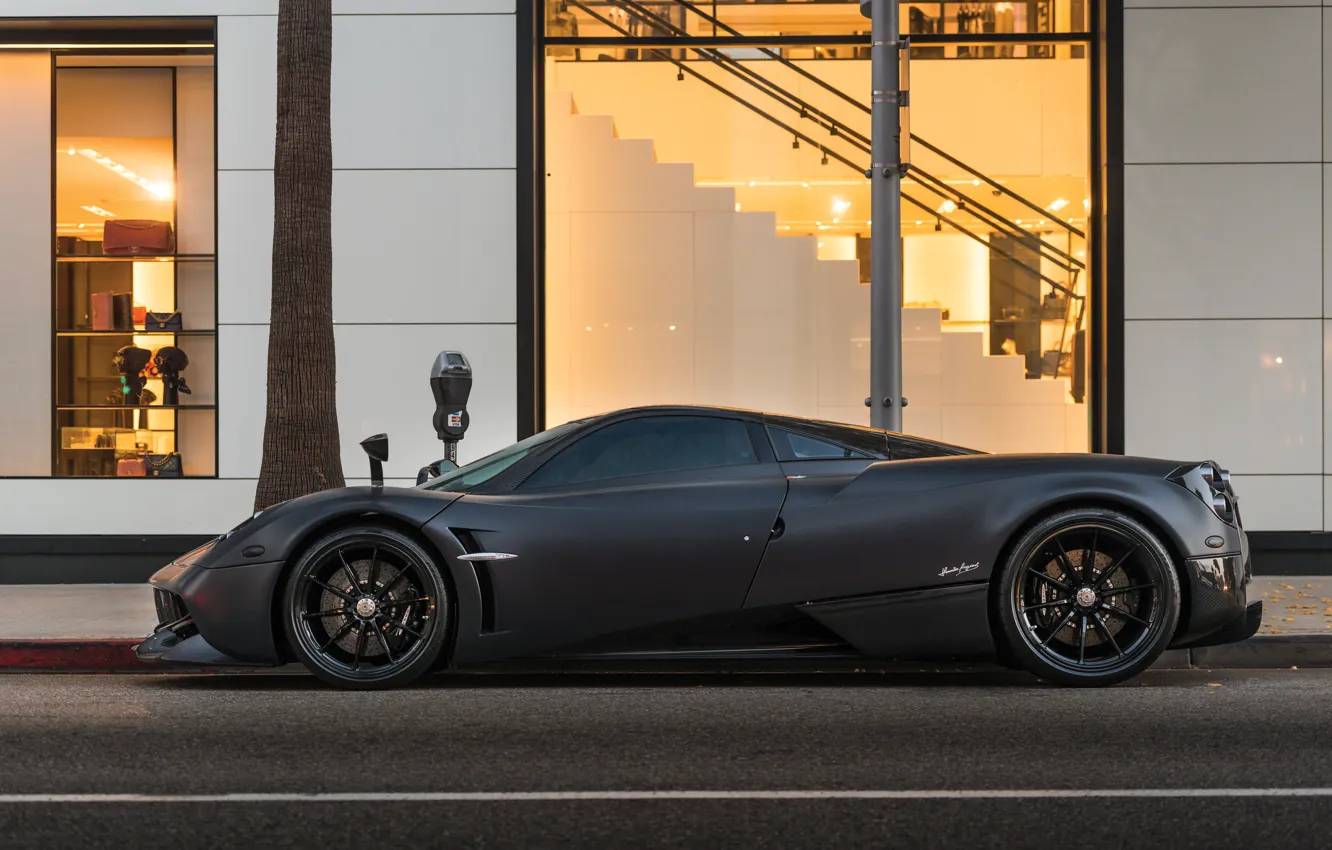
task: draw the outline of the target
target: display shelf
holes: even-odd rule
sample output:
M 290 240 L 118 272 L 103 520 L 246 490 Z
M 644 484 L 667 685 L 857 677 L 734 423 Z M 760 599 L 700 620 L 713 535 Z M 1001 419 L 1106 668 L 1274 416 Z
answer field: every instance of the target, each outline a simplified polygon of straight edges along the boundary
M 176 331 L 119 330 L 93 330 L 67 329 L 56 331 L 56 337 L 105 337 L 128 336 L 213 336 L 217 333 L 216 329 L 188 329 Z
M 143 405 L 97 404 L 62 404 L 56 406 L 56 410 L 128 410 L 168 410 L 216 410 L 218 405 L 202 404 L 189 404 L 173 405 L 153 404 Z
M 115 263 L 152 261 L 161 262 L 192 262 L 205 263 L 216 262 L 216 255 L 210 254 L 134 255 L 112 255 L 92 254 L 84 255 L 73 254 L 69 255 L 57 255 L 56 259 L 57 263 Z

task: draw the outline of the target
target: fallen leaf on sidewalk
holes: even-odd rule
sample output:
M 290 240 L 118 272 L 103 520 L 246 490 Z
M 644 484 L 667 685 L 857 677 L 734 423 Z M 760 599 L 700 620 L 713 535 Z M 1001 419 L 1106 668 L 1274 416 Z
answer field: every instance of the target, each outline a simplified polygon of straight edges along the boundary
M 1294 617 L 1287 617 L 1282 621 L 1287 622 L 1292 622 L 1294 619 Z
M 1281 587 L 1288 590 L 1295 590 L 1294 586 L 1284 582 L 1280 584 Z
M 1312 584 L 1306 583 L 1304 586 L 1305 590 L 1306 589 L 1314 588 Z
M 1221 683 L 1208 683 L 1208 687 L 1221 687 Z

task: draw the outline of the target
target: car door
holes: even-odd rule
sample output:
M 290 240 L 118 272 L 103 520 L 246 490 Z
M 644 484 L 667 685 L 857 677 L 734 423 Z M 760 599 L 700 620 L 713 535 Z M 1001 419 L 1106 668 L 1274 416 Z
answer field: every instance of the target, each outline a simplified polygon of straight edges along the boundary
M 759 424 L 721 415 L 651 415 L 618 420 L 596 428 L 549 458 L 510 492 L 465 496 L 438 518 L 485 559 L 470 562 L 490 609 L 479 635 L 459 635 L 458 660 L 480 661 L 548 652 L 619 632 L 740 610 L 786 495 L 786 482 Z

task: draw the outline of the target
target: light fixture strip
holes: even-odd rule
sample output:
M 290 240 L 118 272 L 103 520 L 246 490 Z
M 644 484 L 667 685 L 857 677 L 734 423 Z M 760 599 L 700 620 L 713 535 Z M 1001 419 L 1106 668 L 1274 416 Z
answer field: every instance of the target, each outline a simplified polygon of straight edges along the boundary
M 171 198 L 171 192 L 169 187 L 163 184 L 154 184 L 145 177 L 139 175 L 117 162 L 93 149 L 85 148 L 77 150 L 77 153 L 91 160 L 135 184 L 159 199 L 164 200 Z

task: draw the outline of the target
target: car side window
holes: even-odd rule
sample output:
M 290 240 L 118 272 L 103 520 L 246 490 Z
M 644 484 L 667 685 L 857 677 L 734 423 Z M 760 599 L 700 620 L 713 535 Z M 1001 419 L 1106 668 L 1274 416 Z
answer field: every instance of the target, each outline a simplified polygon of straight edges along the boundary
M 606 426 L 590 433 L 557 454 L 525 480 L 519 489 L 546 487 L 689 469 L 719 467 L 757 463 L 758 459 L 746 425 L 741 420 L 696 416 L 656 416 L 631 419 Z
M 801 460 L 871 458 L 869 455 L 839 444 L 781 428 L 770 427 L 769 429 L 777 459 L 782 462 Z

